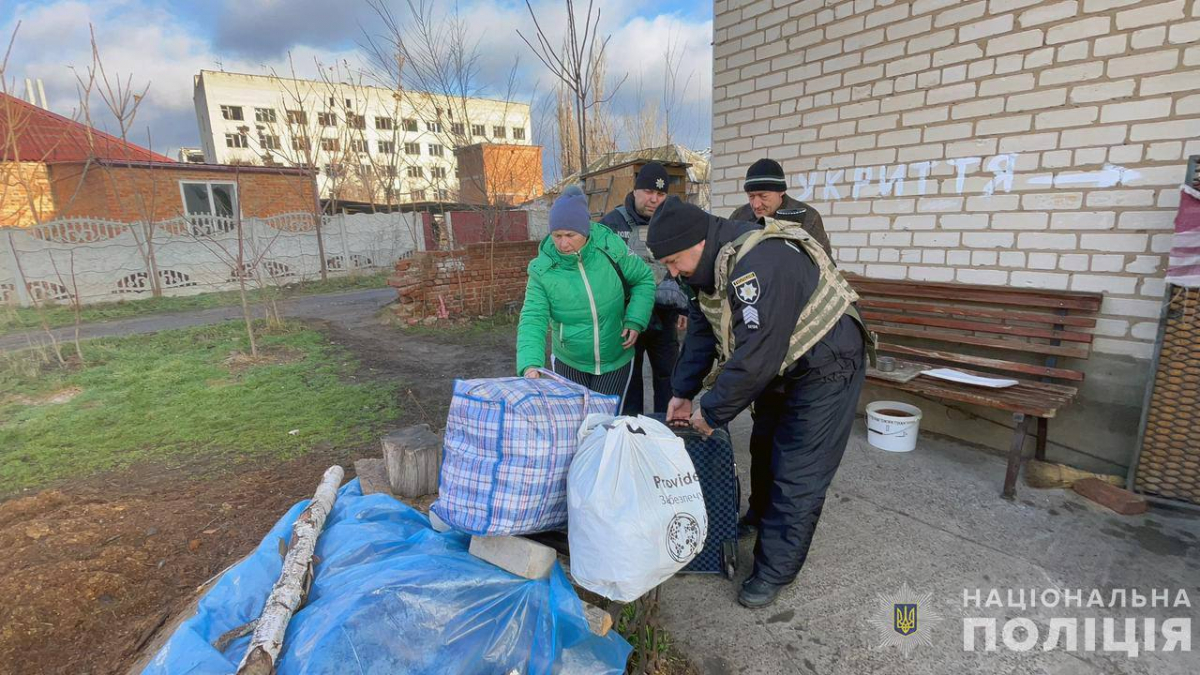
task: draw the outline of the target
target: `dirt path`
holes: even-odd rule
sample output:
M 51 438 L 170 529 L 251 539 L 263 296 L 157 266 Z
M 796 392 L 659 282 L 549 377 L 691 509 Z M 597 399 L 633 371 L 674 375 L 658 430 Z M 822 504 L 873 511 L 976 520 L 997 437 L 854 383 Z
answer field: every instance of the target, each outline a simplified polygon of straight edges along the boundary
M 370 316 L 396 298 L 395 289 L 384 288 L 342 293 L 306 296 L 280 302 L 280 312 L 287 318 L 322 318 L 334 320 L 353 319 L 363 314 Z M 141 334 L 208 324 L 242 318 L 241 307 L 231 306 L 193 311 L 169 313 L 81 325 L 79 335 L 84 339 Z M 15 350 L 46 342 L 45 332 L 38 330 L 0 336 L 0 351 Z M 56 340 L 61 342 L 74 339 L 74 326 L 52 329 Z M 253 306 L 251 310 L 257 318 L 263 316 L 262 306 Z
M 191 600 L 194 589 L 249 551 L 292 504 L 310 496 L 326 466 L 338 462 L 352 471 L 354 459 L 380 454 L 377 446 L 320 448 L 298 459 L 230 465 L 215 457 L 187 459 L 171 465 L 142 465 L 0 502 L 0 611 L 0 672 L 86 675 L 124 672 L 163 625 Z M 413 333 L 380 324 L 367 302 L 354 311 L 333 311 L 312 325 L 353 353 L 362 365 L 356 377 L 402 383 L 404 416 L 396 426 L 426 421 L 441 427 L 454 378 L 511 375 L 515 338 L 513 330 L 469 334 Z

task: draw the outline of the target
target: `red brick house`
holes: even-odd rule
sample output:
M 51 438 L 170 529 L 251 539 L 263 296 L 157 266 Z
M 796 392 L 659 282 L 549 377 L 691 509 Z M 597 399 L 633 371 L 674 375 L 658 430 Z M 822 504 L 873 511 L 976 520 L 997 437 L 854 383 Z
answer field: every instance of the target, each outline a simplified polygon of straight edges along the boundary
M 307 169 L 276 167 L 183 163 L 5 94 L 0 94 L 0 227 L 27 227 L 59 218 L 86 217 L 124 222 L 165 220 L 183 215 L 262 217 L 295 212 L 311 212 L 317 208 L 314 176 Z

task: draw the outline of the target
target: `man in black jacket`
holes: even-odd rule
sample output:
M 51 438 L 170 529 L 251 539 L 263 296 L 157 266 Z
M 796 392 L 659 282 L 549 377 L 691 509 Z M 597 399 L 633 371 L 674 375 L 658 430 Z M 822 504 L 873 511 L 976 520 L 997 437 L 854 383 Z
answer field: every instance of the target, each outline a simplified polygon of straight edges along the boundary
M 759 439 L 758 451 L 770 454 L 754 463 L 762 468 L 753 479 L 749 518 L 758 521 L 754 571 L 739 593 L 739 602 L 748 607 L 763 607 L 773 602 L 782 588 L 795 579 L 806 557 L 828 488 L 846 447 L 866 371 L 864 333 L 851 304 L 855 296 L 819 246 L 801 233 L 778 234 L 786 224 L 767 219 L 765 231 L 777 233 L 770 237 L 753 237 L 760 224 L 725 220 L 670 197 L 651 219 L 647 242 L 653 254 L 699 294 L 691 306 L 687 336 L 672 379 L 673 397 L 668 406 L 668 420 L 689 422 L 703 433 L 729 422 L 753 403 L 753 439 Z M 723 368 L 711 383 L 704 382 L 716 357 L 723 357 Z M 709 388 L 693 412 L 692 400 L 706 384 Z
M 748 203 L 736 209 L 730 216 L 729 220 L 754 221 L 767 217 L 772 217 L 797 223 L 819 243 L 828 255 L 832 256 L 829 238 L 824 229 L 821 216 L 813 207 L 786 194 L 787 184 L 782 167 L 778 162 L 765 158 L 753 163 L 748 169 L 743 187 L 748 199 Z
M 653 412 L 664 413 L 671 395 L 670 378 L 679 350 L 678 329 L 686 320 L 679 307 L 662 303 L 664 293 L 656 293 L 656 302 L 647 329 L 639 335 L 635 348 L 634 365 L 622 414 L 629 415 L 643 414 L 644 408 L 643 361 L 648 356 L 652 373 L 653 397 Z M 627 194 L 624 203 L 606 214 L 600 221 L 622 237 L 633 253 L 643 256 L 655 271 L 656 281 L 662 283 L 666 271 L 653 260 L 642 241 L 639 229 L 644 228 L 655 211 L 666 198 L 669 178 L 665 169 L 660 163 L 650 162 L 642 167 L 635 178 L 634 190 Z

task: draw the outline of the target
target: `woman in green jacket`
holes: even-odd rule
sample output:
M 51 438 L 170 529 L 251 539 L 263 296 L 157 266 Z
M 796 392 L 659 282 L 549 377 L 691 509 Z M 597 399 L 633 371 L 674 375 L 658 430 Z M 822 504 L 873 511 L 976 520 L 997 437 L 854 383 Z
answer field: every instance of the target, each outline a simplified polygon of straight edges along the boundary
M 528 283 L 518 329 L 517 346 L 517 372 L 527 377 L 539 377 L 538 369 L 545 367 L 545 346 L 547 329 L 551 332 L 552 371 L 599 393 L 621 396 L 622 405 L 632 369 L 633 347 L 639 333 L 645 329 L 653 307 L 655 286 L 651 267 L 630 251 L 620 237 L 600 223 L 591 223 L 586 197 L 573 185 L 554 204 L 550 213 L 550 234 L 542 241 L 537 257 L 528 265 Z

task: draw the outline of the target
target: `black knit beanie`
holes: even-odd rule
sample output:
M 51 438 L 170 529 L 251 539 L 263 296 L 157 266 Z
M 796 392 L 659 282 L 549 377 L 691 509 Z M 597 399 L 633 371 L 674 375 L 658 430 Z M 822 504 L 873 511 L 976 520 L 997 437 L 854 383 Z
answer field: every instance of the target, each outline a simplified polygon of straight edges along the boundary
M 755 162 L 748 168 L 744 185 L 744 192 L 755 192 L 764 191 L 785 192 L 787 188 L 784 172 L 780 164 L 773 160 L 765 158 Z
M 696 206 L 682 201 L 676 196 L 670 196 L 658 207 L 650 221 L 646 244 L 655 258 L 660 259 L 691 247 L 703 241 L 707 235 L 710 215 Z
M 639 171 L 636 177 L 634 187 L 636 189 L 646 189 L 666 192 L 669 182 L 668 175 L 664 167 L 660 164 L 656 162 L 650 162 L 643 166 Z

